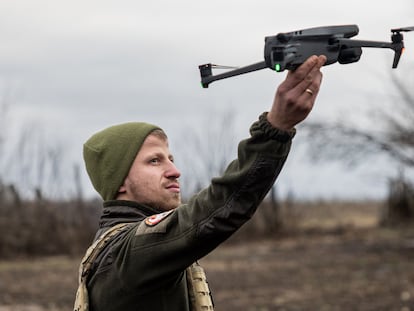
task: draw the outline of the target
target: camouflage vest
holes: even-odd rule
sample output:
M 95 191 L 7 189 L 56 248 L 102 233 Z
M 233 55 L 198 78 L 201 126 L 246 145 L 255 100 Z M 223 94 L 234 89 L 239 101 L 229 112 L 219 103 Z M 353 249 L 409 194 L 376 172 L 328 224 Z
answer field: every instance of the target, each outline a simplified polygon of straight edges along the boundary
M 89 298 L 86 283 L 93 263 L 102 249 L 106 246 L 109 241 L 126 227 L 129 223 L 121 223 L 109 229 L 100 236 L 87 250 L 81 262 L 79 269 L 78 283 L 79 283 L 73 310 L 76 311 L 89 311 Z M 211 295 L 203 268 L 197 263 L 195 263 L 186 269 L 187 283 L 191 308 L 192 311 L 213 311 L 213 303 L 211 297 Z

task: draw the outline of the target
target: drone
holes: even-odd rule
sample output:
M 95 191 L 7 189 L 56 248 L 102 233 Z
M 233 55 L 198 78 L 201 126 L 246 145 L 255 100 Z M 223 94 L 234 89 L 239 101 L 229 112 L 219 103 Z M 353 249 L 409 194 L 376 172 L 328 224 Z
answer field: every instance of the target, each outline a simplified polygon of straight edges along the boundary
M 267 68 L 269 68 L 277 72 L 281 72 L 285 70 L 294 70 L 298 67 L 309 57 L 313 55 L 325 55 L 327 59 L 325 65 L 336 63 L 347 64 L 356 62 L 360 59 L 362 52 L 362 47 L 379 48 L 386 48 L 394 50 L 394 57 L 392 68 L 397 68 L 401 56 L 404 50 L 403 36 L 402 32 L 414 31 L 414 26 L 401 28 L 391 29 L 391 42 L 373 41 L 349 39 L 359 34 L 359 29 L 357 25 L 342 25 L 338 26 L 329 26 L 309 28 L 265 37 L 264 56 L 264 61 L 243 67 L 238 68 L 215 65 L 210 63 L 199 66 L 202 88 L 208 88 L 209 84 L 215 81 L 251 72 Z M 212 70 L 213 69 L 232 69 L 220 74 L 213 75 Z

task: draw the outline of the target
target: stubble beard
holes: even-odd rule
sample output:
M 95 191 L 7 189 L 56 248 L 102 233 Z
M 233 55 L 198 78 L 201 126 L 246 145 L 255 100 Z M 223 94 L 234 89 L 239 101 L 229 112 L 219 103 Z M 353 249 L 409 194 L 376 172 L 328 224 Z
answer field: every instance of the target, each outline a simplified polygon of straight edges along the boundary
M 181 197 L 180 193 L 175 193 L 177 194 L 174 194 L 170 201 L 171 202 L 166 203 L 165 206 L 160 207 L 160 209 L 165 210 L 169 210 L 177 208 L 181 203 Z
M 181 203 L 181 197 L 180 193 L 175 193 L 174 195 L 165 200 L 143 202 L 141 203 L 145 205 L 161 211 L 168 211 L 177 208 Z
M 144 195 L 139 194 L 143 192 L 142 189 L 146 187 L 141 185 L 139 187 L 134 184 L 131 187 L 131 191 L 134 195 L 133 200 L 140 204 L 162 211 L 166 211 L 174 209 L 178 207 L 181 203 L 181 192 L 174 193 L 156 192 L 151 193 L 151 192 Z

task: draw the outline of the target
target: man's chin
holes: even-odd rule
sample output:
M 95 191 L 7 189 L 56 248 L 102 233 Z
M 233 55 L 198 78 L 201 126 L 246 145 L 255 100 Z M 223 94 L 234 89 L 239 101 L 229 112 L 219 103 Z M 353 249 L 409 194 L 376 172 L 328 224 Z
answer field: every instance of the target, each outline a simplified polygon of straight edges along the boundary
M 160 205 L 160 209 L 164 211 L 166 211 L 174 209 L 181 205 L 181 199 L 179 195 L 176 199 L 172 200 L 168 201 L 170 202 L 165 202 L 165 203 Z

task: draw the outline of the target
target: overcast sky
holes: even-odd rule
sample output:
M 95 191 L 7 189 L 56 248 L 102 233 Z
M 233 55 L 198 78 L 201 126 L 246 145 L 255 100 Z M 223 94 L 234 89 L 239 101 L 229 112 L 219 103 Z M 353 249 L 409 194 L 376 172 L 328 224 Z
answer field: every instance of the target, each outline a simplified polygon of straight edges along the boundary
M 414 3 L 410 0 L 367 2 L 354 0 L 337 2 L 333 1 L 218 0 L 200 1 L 189 0 L 169 1 L 45 0 L 2 0 L 0 4 L 0 92 L 13 94 L 9 122 L 16 129 L 35 123 L 44 128 L 51 141 L 56 138 L 68 148 L 65 152 L 71 161 L 81 163 L 82 143 L 93 133 L 109 125 L 127 121 L 146 121 L 160 125 L 169 133 L 173 152 L 185 129 L 201 127 L 212 116 L 231 109 L 235 114 L 237 136 L 241 138 L 247 136 L 249 124 L 263 111 L 269 108 L 277 85 L 283 80 L 285 74 L 267 70 L 213 83 L 209 89 L 202 89 L 199 84 L 198 65 L 209 62 L 226 65 L 243 66 L 263 60 L 264 37 L 298 29 L 327 25 L 358 24 L 360 31 L 357 38 L 390 41 L 390 28 L 414 25 Z M 358 119 L 362 113 L 361 107 L 374 103 L 380 105 L 387 95 L 393 54 L 390 50 L 365 49 L 361 59 L 357 64 L 324 66 L 324 81 L 318 102 L 310 118 L 326 120 L 342 117 L 345 110 L 350 119 Z M 283 192 L 293 191 L 299 197 L 344 197 L 348 196 L 371 197 L 385 194 L 384 170 L 343 170 L 338 164 L 323 168 L 301 160 L 302 154 L 294 148 L 279 183 Z M 414 64 L 414 33 L 405 35 L 407 50 L 400 63 L 401 70 Z M 94 193 L 85 178 L 86 193 Z

